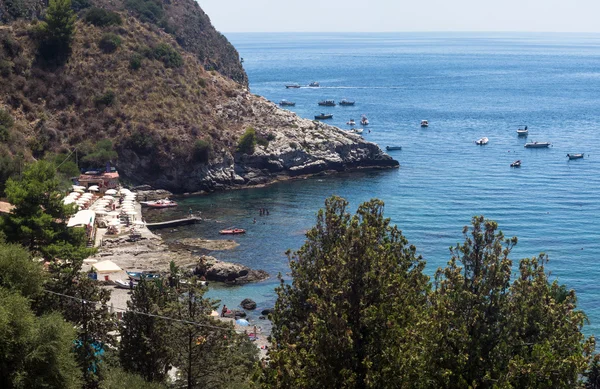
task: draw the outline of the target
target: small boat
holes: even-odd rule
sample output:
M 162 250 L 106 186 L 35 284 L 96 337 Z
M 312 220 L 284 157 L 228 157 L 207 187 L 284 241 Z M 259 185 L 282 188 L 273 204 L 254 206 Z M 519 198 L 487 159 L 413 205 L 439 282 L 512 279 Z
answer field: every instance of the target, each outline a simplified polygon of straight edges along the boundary
M 176 202 L 168 199 L 160 199 L 162 200 L 144 201 L 139 203 L 143 205 L 152 208 L 163 208 L 174 207 L 178 205 Z
M 312 87 L 320 87 L 320 83 L 315 81 L 313 82 L 312 82 L 307 86 Z
M 526 125 L 523 129 L 519 128 L 518 130 L 517 128 L 517 135 L 520 137 L 526 137 L 528 134 L 528 129 Z
M 281 100 L 279 103 L 280 106 L 295 106 L 295 102 L 290 101 L 283 99 L 285 100 Z
M 356 124 L 354 120 L 355 119 L 351 119 L 347 122 L 346 123 L 347 125 L 354 126 Z
M 142 278 L 149 280 L 157 279 L 161 278 L 161 274 L 154 272 L 149 271 L 135 272 L 130 272 L 128 271 L 126 272 L 129 278 L 135 281 L 140 281 L 141 277 Z
M 552 144 L 548 142 L 529 142 L 531 143 L 527 143 L 523 146 L 526 148 L 547 148 Z
M 386 146 L 386 151 L 389 151 L 402 150 L 402 147 L 400 146 Z
M 219 233 L 224 235 L 228 235 L 243 234 L 246 232 L 244 229 L 236 228 L 230 228 L 228 229 L 220 230 Z
M 578 159 L 582 159 L 584 158 L 584 154 L 583 153 L 580 153 L 576 154 L 567 154 L 567 157 L 570 159 L 568 160 Z
M 320 120 L 329 119 L 333 118 L 333 114 L 328 114 L 322 113 L 319 115 L 315 115 L 315 119 Z
M 517 160 L 512 163 L 511 164 L 510 166 L 513 167 L 521 167 L 521 160 Z
M 116 280 L 114 281 L 117 288 L 124 289 L 131 289 L 129 282 L 124 281 L 120 280 Z M 134 282 L 133 287 L 137 286 L 136 285 Z
M 421 120 L 420 126 L 423 127 L 428 127 L 428 120 Z
M 486 145 L 489 141 L 490 140 L 486 137 L 484 137 L 474 142 L 478 145 Z
M 363 129 L 357 128 L 355 129 L 353 129 L 348 132 L 359 134 L 362 134 L 363 133 Z
M 339 103 L 340 106 L 353 106 L 355 103 L 355 101 L 351 101 L 346 99 L 342 99 Z
M 334 100 L 324 100 L 317 103 L 319 104 L 317 105 L 322 106 L 335 106 L 336 104 Z
M 369 123 L 369 122 L 366 116 L 364 115 L 362 115 L 361 120 L 361 125 L 368 125 Z
M 293 88 L 299 88 L 302 86 L 299 84 L 296 83 L 292 84 L 287 84 L 284 86 L 288 89 Z

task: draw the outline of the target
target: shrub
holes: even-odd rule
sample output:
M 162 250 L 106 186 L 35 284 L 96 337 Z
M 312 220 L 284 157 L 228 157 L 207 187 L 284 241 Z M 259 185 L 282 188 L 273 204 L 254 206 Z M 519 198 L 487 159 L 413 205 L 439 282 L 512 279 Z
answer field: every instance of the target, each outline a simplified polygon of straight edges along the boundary
M 155 151 L 157 142 L 151 132 L 148 131 L 144 128 L 138 128 L 127 138 L 124 141 L 124 146 L 139 154 L 144 155 L 150 155 Z
M 266 140 L 270 142 L 271 141 L 275 140 L 276 138 L 275 134 L 271 133 L 268 133 L 266 137 Z
M 93 167 L 104 166 L 108 162 L 114 162 L 118 157 L 117 153 L 114 151 L 112 141 L 108 139 L 104 139 L 99 141 L 93 145 L 90 151 L 86 156 L 82 158 L 82 162 L 89 167 Z
M 157 23 L 161 19 L 163 15 L 163 11 L 161 3 L 155 0 L 127 0 L 125 3 L 125 7 L 130 10 L 134 12 L 139 18 L 141 20 L 145 22 Z
M 257 136 L 256 138 L 256 142 L 257 144 L 266 148 L 268 147 L 269 143 L 270 142 L 266 139 L 260 136 Z
M 133 70 L 137 70 L 141 68 L 142 63 L 142 59 L 143 59 L 141 55 L 137 53 L 135 53 L 130 57 L 130 61 L 129 64 L 131 69 Z
M 160 43 L 150 50 L 149 55 L 151 58 L 162 61 L 166 67 L 171 68 L 179 67 L 183 65 L 183 60 L 180 54 L 173 47 L 166 43 Z
M 6 111 L 2 109 L 0 109 L 0 141 L 6 141 L 8 137 L 9 131 L 12 127 L 14 124 L 14 120 L 12 116 Z
M 11 61 L 0 59 L 0 75 L 6 78 L 10 76 L 12 73 L 12 65 L 13 65 Z
M 72 0 L 71 4 L 71 8 L 76 12 L 77 12 L 83 9 L 87 8 L 91 6 L 91 4 L 89 0 Z
M 203 163 L 207 163 L 209 159 L 212 149 L 212 145 L 210 141 L 200 139 L 195 142 L 194 149 L 194 153 L 195 159 Z
M 116 95 L 114 91 L 110 90 L 107 90 L 103 95 L 99 96 L 97 96 L 94 100 L 94 102 L 97 107 L 106 106 L 111 106 L 115 103 L 116 99 Z
M 94 7 L 87 11 L 84 18 L 85 21 L 96 26 L 101 27 L 112 25 L 122 25 L 122 18 L 118 13 Z
M 122 42 L 121 38 L 117 35 L 113 33 L 105 33 L 102 37 L 99 43 L 99 46 L 102 51 L 106 53 L 112 53 L 120 46 Z
M 292 149 L 297 149 L 299 147 L 298 143 L 294 142 L 290 142 L 289 145 Z
M 0 38 L 2 45 L 3 48 L 7 56 L 11 57 L 12 58 L 18 55 L 22 50 L 22 48 L 20 44 L 11 36 L 7 34 L 3 34 Z
M 203 88 L 207 87 L 206 86 L 206 80 L 203 78 L 199 78 L 198 81 L 199 85 Z
M 255 130 L 250 126 L 240 138 L 238 144 L 237 151 L 241 153 L 248 154 L 253 154 L 254 152 L 257 141 L 256 136 Z
M 64 60 L 68 57 L 75 30 L 75 23 L 76 17 L 72 9 L 70 0 L 50 0 L 46 13 L 46 20 L 37 25 L 37 33 L 40 40 L 40 54 L 45 58 L 51 60 Z

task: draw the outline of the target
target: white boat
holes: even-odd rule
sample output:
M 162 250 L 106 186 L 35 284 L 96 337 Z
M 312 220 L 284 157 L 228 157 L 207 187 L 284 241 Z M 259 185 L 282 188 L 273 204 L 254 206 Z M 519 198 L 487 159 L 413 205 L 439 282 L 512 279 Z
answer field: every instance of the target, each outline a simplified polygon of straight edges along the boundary
M 364 115 L 362 115 L 361 120 L 361 125 L 368 125 L 369 123 L 369 122 L 366 116 Z
M 484 137 L 474 142 L 478 145 L 486 145 L 489 141 L 490 140 L 486 137 Z
M 122 280 L 114 280 L 116 287 L 122 289 L 131 289 L 131 287 L 130 283 Z M 133 283 L 133 287 L 135 287 L 137 283 Z
M 307 86 L 312 87 L 319 87 L 320 85 L 320 83 L 316 81 L 312 82 Z
M 528 134 L 528 129 L 526 125 L 523 129 L 519 128 L 518 130 L 517 128 L 517 133 L 519 137 L 523 136 L 527 136 Z
M 362 134 L 363 133 L 363 129 L 357 129 L 359 128 L 350 130 L 350 132 L 358 134 Z
M 351 119 L 347 122 L 346 123 L 347 125 L 354 126 L 356 124 L 354 120 L 355 119 Z
M 577 154 L 567 154 L 567 156 L 570 160 L 577 159 L 582 159 L 584 158 L 584 154 L 583 153 L 579 153 Z
M 423 127 L 428 127 L 428 120 L 421 120 L 421 122 L 420 126 Z
M 531 143 L 527 143 L 523 146 L 526 148 L 547 148 L 552 144 L 548 142 L 529 142 Z

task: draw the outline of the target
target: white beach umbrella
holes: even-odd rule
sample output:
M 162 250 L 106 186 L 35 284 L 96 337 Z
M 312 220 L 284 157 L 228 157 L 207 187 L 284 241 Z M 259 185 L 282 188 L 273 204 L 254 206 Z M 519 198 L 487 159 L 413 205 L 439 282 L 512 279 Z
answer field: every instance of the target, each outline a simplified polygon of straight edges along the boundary
M 72 187 L 75 192 L 78 189 L 85 190 L 86 188 L 85 186 L 75 185 L 72 186 Z
M 103 196 L 103 199 L 114 200 L 114 197 L 110 195 L 107 195 Z
M 81 194 L 77 192 L 72 192 L 68 194 L 70 195 L 69 196 L 75 197 L 79 197 Z
M 103 210 L 95 210 L 96 215 L 106 215 L 107 213 L 107 211 Z
M 88 191 L 92 191 L 95 192 L 99 191 L 99 187 L 96 185 L 92 185 L 94 186 L 90 186 L 88 189 Z
M 134 216 L 137 215 L 137 212 L 133 211 L 129 211 L 125 213 L 130 216 Z
M 63 199 L 63 203 L 66 205 L 71 204 L 75 202 L 74 199 L 68 197 Z
M 105 194 L 110 195 L 116 195 L 117 193 L 118 192 L 114 189 L 110 189 L 106 191 Z
M 129 189 L 125 188 L 121 188 L 119 192 L 122 194 L 132 193 Z
M 84 189 L 76 188 L 78 189 L 74 189 L 74 191 L 80 193 L 84 193 Z

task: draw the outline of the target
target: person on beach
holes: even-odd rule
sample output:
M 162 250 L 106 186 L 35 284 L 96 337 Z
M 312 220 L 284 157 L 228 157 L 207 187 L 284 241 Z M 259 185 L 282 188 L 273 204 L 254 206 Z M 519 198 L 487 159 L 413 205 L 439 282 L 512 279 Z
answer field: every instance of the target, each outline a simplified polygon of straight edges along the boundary
M 228 309 L 227 308 L 225 304 L 222 309 L 221 316 L 221 317 L 225 317 L 225 313 L 226 314 Z
M 189 216 L 187 217 L 192 218 L 193 216 L 193 211 L 191 207 L 190 207 L 188 212 Z

